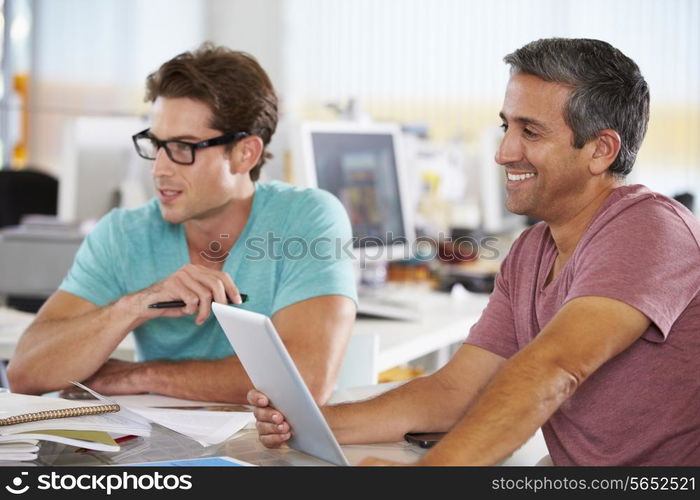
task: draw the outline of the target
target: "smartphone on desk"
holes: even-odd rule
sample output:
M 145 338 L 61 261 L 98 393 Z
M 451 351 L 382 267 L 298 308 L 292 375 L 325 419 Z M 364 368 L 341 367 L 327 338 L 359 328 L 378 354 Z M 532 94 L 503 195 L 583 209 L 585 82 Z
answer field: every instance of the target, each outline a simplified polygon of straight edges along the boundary
M 441 438 L 445 436 L 446 432 L 434 432 L 430 433 L 407 433 L 404 437 L 406 441 L 412 444 L 416 444 L 422 448 L 430 448 L 436 444 Z

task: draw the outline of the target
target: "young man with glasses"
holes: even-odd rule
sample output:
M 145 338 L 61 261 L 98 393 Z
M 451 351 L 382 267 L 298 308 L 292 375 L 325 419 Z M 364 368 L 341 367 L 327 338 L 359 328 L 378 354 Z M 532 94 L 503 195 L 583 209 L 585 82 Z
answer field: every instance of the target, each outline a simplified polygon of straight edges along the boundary
M 132 136 L 137 154 L 151 160 L 157 198 L 137 210 L 113 210 L 86 238 L 66 279 L 41 309 L 19 343 L 7 371 L 13 392 L 37 393 L 66 388 L 71 380 L 83 381 L 104 394 L 157 393 L 189 399 L 243 402 L 251 384 L 211 311 L 211 302 L 231 303 L 270 316 L 318 401 L 329 397 L 354 323 L 356 292 L 351 262 L 337 251 L 352 237 L 349 222 L 340 202 L 328 193 L 313 189 L 301 190 L 279 182 L 257 183 L 277 121 L 277 98 L 268 77 L 252 56 L 207 44 L 194 51 L 178 55 L 148 77 L 146 99 L 152 103 L 151 127 Z M 140 362 L 127 362 L 108 359 L 113 350 L 133 329 Z M 182 307 L 152 307 L 156 304 L 183 301 Z

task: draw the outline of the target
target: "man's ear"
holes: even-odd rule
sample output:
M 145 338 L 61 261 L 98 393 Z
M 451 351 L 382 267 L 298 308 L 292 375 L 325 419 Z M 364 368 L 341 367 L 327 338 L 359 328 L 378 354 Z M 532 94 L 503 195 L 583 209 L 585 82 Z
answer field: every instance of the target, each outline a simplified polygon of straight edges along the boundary
M 602 129 L 594 140 L 595 147 L 589 167 L 591 174 L 596 175 L 601 175 L 607 170 L 617 157 L 619 153 L 621 145 L 621 140 L 620 136 L 615 130 L 609 129 Z
M 235 145 L 231 153 L 231 167 L 232 173 L 241 174 L 247 174 L 250 170 L 256 166 L 264 150 L 264 145 L 262 139 L 257 136 L 248 136 L 238 141 Z

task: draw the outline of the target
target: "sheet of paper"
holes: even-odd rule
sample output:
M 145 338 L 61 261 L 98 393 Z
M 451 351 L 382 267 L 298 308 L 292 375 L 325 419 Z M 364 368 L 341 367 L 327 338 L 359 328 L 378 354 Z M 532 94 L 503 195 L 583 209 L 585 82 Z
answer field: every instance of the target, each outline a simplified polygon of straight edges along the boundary
M 35 460 L 37 457 L 37 453 L 25 453 L 17 452 L 19 453 L 14 453 L 0 454 L 0 461 L 6 461 L 21 462 Z
M 216 402 L 206 402 L 182 399 L 155 394 L 113 396 L 112 399 L 125 408 L 163 426 L 187 436 L 197 441 L 204 446 L 220 443 L 233 437 L 239 431 L 247 426 L 253 426 L 255 421 L 252 413 L 245 411 L 224 411 L 228 409 L 243 410 L 243 406 Z
M 36 459 L 39 449 L 38 443 L 39 441 L 35 439 L 20 439 L 14 440 L 14 436 L 0 436 L 0 461 L 15 461 L 17 462 L 28 461 Z
M 231 438 L 248 424 L 254 420 L 253 414 L 249 412 L 229 412 L 198 410 L 163 409 L 142 407 L 130 407 L 131 411 L 151 421 L 185 435 L 205 446 L 221 443 Z
M 33 453 L 37 452 L 39 448 L 36 443 L 39 442 L 36 440 L 25 440 L 27 441 L 5 442 L 0 442 L 0 454 L 4 454 L 12 452 Z

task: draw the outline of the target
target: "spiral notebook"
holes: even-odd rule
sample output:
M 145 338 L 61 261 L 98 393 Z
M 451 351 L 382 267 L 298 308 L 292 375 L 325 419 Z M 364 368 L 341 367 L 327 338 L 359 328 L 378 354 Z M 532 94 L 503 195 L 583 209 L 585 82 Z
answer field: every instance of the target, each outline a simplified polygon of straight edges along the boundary
M 96 393 L 79 383 L 74 384 L 92 393 L 99 400 L 95 401 L 77 401 L 51 397 L 36 396 L 12 393 L 0 393 L 0 427 L 52 419 L 84 416 L 118 412 L 121 408 L 118 404 Z

